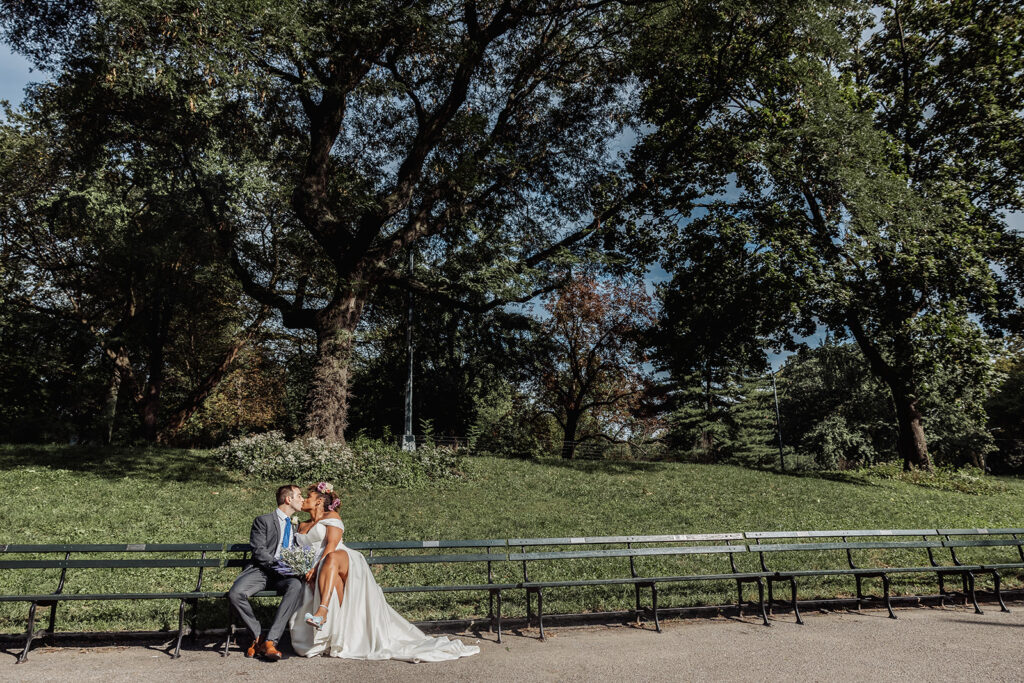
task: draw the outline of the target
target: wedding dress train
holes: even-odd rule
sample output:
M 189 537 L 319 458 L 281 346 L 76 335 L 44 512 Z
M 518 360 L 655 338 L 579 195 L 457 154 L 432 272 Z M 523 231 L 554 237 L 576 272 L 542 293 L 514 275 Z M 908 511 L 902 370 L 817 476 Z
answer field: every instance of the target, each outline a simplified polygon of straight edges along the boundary
M 289 623 L 292 646 L 298 655 L 312 657 L 326 653 L 333 657 L 376 660 L 393 659 L 415 662 L 450 660 L 479 653 L 480 649 L 446 637 L 429 637 L 389 606 L 363 555 L 340 542 L 334 550 L 344 550 L 349 555 L 349 572 L 344 587 L 344 597 L 340 604 L 336 592 L 329 598 L 327 615 L 322 629 L 318 631 L 304 621 L 304 614 L 315 612 L 321 601 L 317 582 L 305 588 L 305 601 L 292 616 Z M 311 546 L 319 552 L 324 542 L 328 525 L 345 529 L 341 520 L 324 519 L 306 533 L 296 535 L 296 543 Z

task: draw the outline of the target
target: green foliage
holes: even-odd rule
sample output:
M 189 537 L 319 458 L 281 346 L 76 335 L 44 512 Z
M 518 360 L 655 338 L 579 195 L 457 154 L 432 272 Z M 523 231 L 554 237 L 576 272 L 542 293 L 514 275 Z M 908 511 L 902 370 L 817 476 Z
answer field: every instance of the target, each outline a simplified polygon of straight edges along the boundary
M 984 471 L 970 466 L 958 467 L 947 465 L 937 466 L 933 472 L 924 472 L 917 470 L 906 471 L 897 462 L 889 462 L 858 470 L 854 473 L 875 479 L 904 482 L 927 488 L 977 495 L 991 495 L 1006 491 L 1005 483 L 985 475 Z
M 702 382 L 700 377 L 693 375 L 676 389 L 671 401 L 675 407 L 669 418 L 669 441 L 682 457 L 700 462 L 728 462 L 756 467 L 763 467 L 776 464 L 774 405 L 770 385 L 765 378 L 744 376 L 738 373 L 728 374 L 720 370 L 715 376 L 723 377 L 720 383 Z
M 528 458 L 535 457 L 545 452 L 547 445 L 557 442 L 561 435 L 561 428 L 551 419 L 545 419 L 531 403 L 528 396 L 508 382 L 492 384 L 475 405 L 476 417 L 469 430 L 469 448 L 474 452 L 503 457 Z
M 779 375 L 780 405 L 785 441 L 823 469 L 845 469 L 888 461 L 899 457 L 895 447 L 898 431 L 891 397 L 886 389 L 872 374 L 856 345 L 827 339 L 820 347 L 805 350 L 788 359 Z M 998 375 L 984 355 L 973 360 L 970 356 L 949 367 L 935 365 L 920 401 L 928 414 L 925 424 L 931 437 L 929 447 L 937 463 L 954 466 L 967 465 L 984 468 L 986 456 L 994 450 L 993 439 L 985 423 L 984 398 L 990 394 Z
M 643 113 L 652 130 L 633 158 L 656 189 L 667 235 L 667 268 L 701 284 L 678 292 L 712 293 L 712 307 L 744 320 L 728 306 L 742 307 L 751 319 L 765 307 L 784 338 L 791 330 L 804 334 L 818 322 L 837 336 L 853 335 L 875 375 L 888 386 L 901 426 L 900 450 L 907 464 L 930 467 L 924 443 L 911 437 L 936 409 L 925 401 L 941 373 L 959 365 L 980 371 L 990 356 L 972 315 L 991 325 L 1005 325 L 1018 306 L 1021 283 L 1014 275 L 1021 242 L 1007 227 L 1004 213 L 1022 205 L 1019 146 L 1009 142 L 1024 133 L 1021 103 L 1022 74 L 1006 65 L 1020 61 L 1024 26 L 1019 5 L 994 5 L 979 13 L 971 2 L 845 5 L 833 3 L 738 3 L 692 11 L 672 5 L 636 44 L 637 67 L 644 76 Z M 984 400 L 989 381 L 981 380 L 979 392 L 960 413 L 971 417 L 957 428 L 968 432 L 981 422 L 970 407 Z M 750 273 L 774 296 L 740 296 Z M 700 251 L 723 254 L 726 266 L 702 269 Z M 943 445 L 950 459 L 979 459 L 948 439 Z M 772 335 L 748 322 L 740 339 Z M 699 51 L 700 44 L 717 46 L 714 51 Z
M 455 479 L 463 476 L 463 456 L 455 449 L 426 443 L 410 454 L 393 444 L 360 436 L 347 444 L 331 443 L 308 436 L 289 442 L 280 431 L 237 438 L 213 451 L 226 469 L 262 481 L 331 481 L 338 486 L 367 489 L 390 486 L 409 487 L 432 481 Z
M 985 409 L 998 451 L 989 457 L 989 466 L 997 473 L 1024 473 L 1024 337 L 1017 336 L 1010 339 L 995 363 L 996 370 L 1002 373 L 1003 379 L 997 390 L 990 396 L 985 405 Z

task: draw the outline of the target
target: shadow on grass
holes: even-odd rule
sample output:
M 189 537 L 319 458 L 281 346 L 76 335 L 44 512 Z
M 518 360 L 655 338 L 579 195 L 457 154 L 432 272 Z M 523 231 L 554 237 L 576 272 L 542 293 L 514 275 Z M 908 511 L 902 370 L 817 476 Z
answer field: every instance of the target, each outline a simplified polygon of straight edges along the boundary
M 129 478 L 162 481 L 222 483 L 228 475 L 219 465 L 210 451 L 197 451 L 150 446 L 138 447 L 67 446 L 39 445 L 0 445 L 0 469 L 10 469 L 28 467 L 43 467 L 91 474 L 114 480 Z
M 831 481 L 861 486 L 865 486 L 874 487 L 879 485 L 879 480 L 871 478 L 862 474 L 852 472 L 832 471 L 804 470 L 780 470 L 775 468 L 761 470 L 766 472 L 782 476 L 792 477 L 806 479 L 814 479 Z
M 642 472 L 659 472 L 666 469 L 665 463 L 648 461 L 629 461 L 586 459 L 578 459 L 568 460 L 560 458 L 543 458 L 536 460 L 537 464 L 564 468 L 586 473 L 623 474 Z

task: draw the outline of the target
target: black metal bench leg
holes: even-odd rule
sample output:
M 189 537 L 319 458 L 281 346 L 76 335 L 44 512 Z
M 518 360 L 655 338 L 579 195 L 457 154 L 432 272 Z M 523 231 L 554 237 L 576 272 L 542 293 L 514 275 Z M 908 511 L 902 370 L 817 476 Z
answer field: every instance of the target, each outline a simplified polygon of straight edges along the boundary
M 53 635 L 55 631 L 55 617 L 58 605 L 55 601 L 52 606 L 51 605 L 49 624 L 47 631 L 50 635 Z
M 541 641 L 545 640 L 545 636 L 544 632 L 543 623 L 542 596 L 542 589 L 537 589 L 537 612 L 539 632 L 539 636 Z
M 174 652 L 171 656 L 172 659 L 180 658 L 180 653 L 181 645 L 184 634 L 184 617 L 186 601 L 181 599 L 179 607 L 179 626 L 176 646 Z
M 857 611 L 860 612 L 862 608 L 863 597 L 862 586 L 862 577 L 859 575 L 855 575 L 856 587 L 856 596 L 857 594 L 856 607 Z
M 502 643 L 502 600 L 501 593 L 499 590 L 496 597 L 497 607 L 497 642 Z
M 770 577 L 767 581 L 767 591 L 768 595 L 767 608 L 767 612 L 770 616 L 773 612 L 773 607 L 774 601 L 773 588 L 774 582 Z
M 960 576 L 961 576 L 962 587 L 963 601 L 963 605 L 967 606 L 970 595 L 970 580 L 967 572 L 963 572 Z
M 976 614 L 983 614 L 983 611 L 981 610 L 976 597 L 975 584 L 975 578 L 973 572 L 966 572 L 966 577 L 968 581 L 969 591 L 969 595 L 974 607 Z
M 489 606 L 488 617 L 490 621 L 490 625 L 489 630 L 493 631 L 494 617 L 494 593 L 492 590 L 489 594 Z
M 994 584 L 994 590 L 1002 612 L 1011 612 L 1006 606 L 1001 595 L 1001 576 L 997 570 L 993 570 L 992 572 Z
M 532 608 L 532 601 L 533 591 L 528 589 L 526 594 L 527 602 L 527 614 L 526 616 L 528 625 L 532 623 L 533 619 Z
M 758 578 L 757 581 L 759 596 L 759 604 L 763 620 L 763 624 L 766 626 L 772 626 L 769 622 L 765 607 L 764 594 L 764 583 L 762 579 Z
M 881 577 L 883 584 L 884 598 L 887 609 L 889 613 L 889 618 L 896 619 L 897 617 L 894 613 L 891 605 L 890 596 L 890 580 L 886 574 L 882 574 Z
M 18 664 L 22 663 L 26 661 L 34 638 L 34 624 L 37 607 L 37 603 L 32 603 L 30 609 L 28 620 L 26 641 L 24 649 L 17 659 Z
M 737 590 L 738 594 L 737 603 L 738 613 L 738 617 L 742 618 L 742 607 L 743 601 L 742 582 L 739 580 L 737 580 Z
M 946 592 L 944 585 L 944 575 L 940 572 L 938 574 L 938 578 L 940 601 L 940 607 L 944 607 L 944 603 Z
M 790 577 L 791 591 L 791 604 L 793 609 L 797 624 L 803 625 L 803 621 L 800 614 L 797 601 L 797 585 L 794 577 Z
M 221 654 L 224 658 L 229 655 L 229 648 L 231 643 L 233 632 L 233 609 L 229 601 L 228 606 L 229 618 L 227 626 L 227 630 L 223 650 Z
M 634 584 L 635 594 L 635 621 L 638 625 L 641 621 L 641 600 L 640 593 L 641 591 L 640 584 Z
M 661 633 L 662 631 L 660 624 L 658 613 L 658 597 L 657 586 L 656 582 L 651 584 L 652 596 L 652 606 L 656 632 Z

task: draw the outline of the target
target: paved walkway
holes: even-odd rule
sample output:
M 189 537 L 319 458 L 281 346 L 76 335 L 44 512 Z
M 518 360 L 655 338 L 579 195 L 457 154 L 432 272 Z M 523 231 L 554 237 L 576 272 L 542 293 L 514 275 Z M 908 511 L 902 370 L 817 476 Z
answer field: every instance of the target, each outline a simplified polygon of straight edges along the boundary
M 507 634 L 503 644 L 462 634 L 464 641 L 481 645 L 482 654 L 454 662 L 420 664 L 291 658 L 273 664 L 244 658 L 238 651 L 223 659 L 212 648 L 185 652 L 180 660 L 170 660 L 160 646 L 142 644 L 108 647 L 38 647 L 25 664 L 16 665 L 14 649 L 0 650 L 0 681 L 169 681 L 204 680 L 315 681 L 327 679 L 369 681 L 576 681 L 632 680 L 901 681 L 916 679 L 1010 681 L 1024 681 L 1024 610 L 1018 602 L 1009 615 L 988 604 L 984 616 L 962 608 L 916 608 L 897 610 L 899 620 L 889 620 L 884 612 L 805 614 L 806 626 L 795 625 L 789 615 L 779 615 L 768 629 L 752 618 L 668 620 L 662 634 L 623 625 L 549 628 L 547 642 L 538 642 L 535 630 Z

